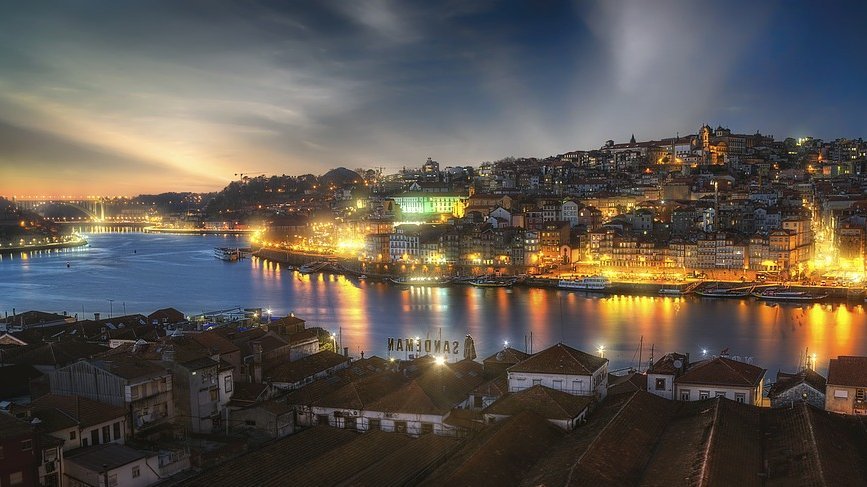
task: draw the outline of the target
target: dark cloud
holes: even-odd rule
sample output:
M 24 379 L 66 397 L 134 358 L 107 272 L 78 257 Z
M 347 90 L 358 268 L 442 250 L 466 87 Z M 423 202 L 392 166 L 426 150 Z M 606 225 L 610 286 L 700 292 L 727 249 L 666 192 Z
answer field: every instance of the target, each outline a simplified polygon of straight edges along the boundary
M 445 164 L 469 164 L 510 155 L 546 155 L 578 148 L 597 148 L 605 139 L 650 138 L 694 131 L 701 122 L 729 125 L 735 130 L 772 132 L 776 135 L 860 136 L 867 127 L 857 107 L 864 107 L 867 96 L 860 87 L 867 68 L 856 54 L 866 42 L 858 23 L 866 9 L 861 3 L 769 2 L 604 1 L 598 2 L 400 2 L 384 0 L 302 2 L 224 1 L 188 2 L 6 2 L 0 8 L 0 132 L 17 126 L 104 155 L 96 161 L 114 160 L 117 167 L 151 167 L 172 178 L 139 178 L 142 191 L 181 189 L 191 182 L 217 188 L 241 169 L 282 173 L 323 172 L 336 165 L 397 167 L 418 164 L 430 155 Z M 58 150 L 51 158 L 35 143 L 15 145 L 15 158 L 0 154 L 2 168 L 21 161 L 77 168 L 82 187 L 109 184 L 104 172 Z M 14 185 L 37 184 L 40 175 L 18 171 Z M 0 183 L 0 193 L 9 191 L 10 179 Z

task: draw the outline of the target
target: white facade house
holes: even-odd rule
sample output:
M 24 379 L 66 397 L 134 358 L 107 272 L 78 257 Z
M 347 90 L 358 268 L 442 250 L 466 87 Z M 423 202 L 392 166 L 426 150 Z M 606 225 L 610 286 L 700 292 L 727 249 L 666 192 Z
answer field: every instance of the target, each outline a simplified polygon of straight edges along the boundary
M 841 356 L 830 360 L 825 396 L 825 410 L 844 414 L 867 415 L 867 357 L 859 356 Z
M 580 396 L 593 396 L 600 400 L 607 395 L 608 360 L 578 350 L 561 343 L 550 347 L 507 369 L 509 392 L 517 392 L 538 385 Z
M 113 406 L 77 396 L 48 394 L 38 398 L 29 405 L 30 416 L 39 419 L 41 430 L 63 441 L 63 451 L 69 451 L 77 448 L 109 443 L 124 444 L 126 440 L 127 429 L 126 412 L 122 407 Z
M 718 397 L 722 397 L 746 404 L 761 405 L 762 397 L 762 388 L 766 370 L 751 364 L 730 359 L 726 357 L 718 357 L 689 365 L 686 371 L 675 379 L 675 399 L 683 401 L 698 401 Z
M 568 221 L 571 227 L 573 228 L 578 225 L 579 219 L 579 212 L 581 208 L 581 205 L 575 201 L 571 200 L 568 200 L 562 203 L 561 210 L 561 215 L 560 220 L 564 221 Z
M 671 400 L 675 399 L 675 394 L 674 381 L 678 377 L 685 371 L 689 364 L 689 354 L 669 353 L 662 357 L 649 368 L 647 372 L 647 391 L 660 397 Z
M 65 455 L 64 463 L 66 480 L 64 485 L 71 487 L 88 487 L 92 486 L 105 487 L 121 486 L 126 487 L 147 487 L 156 483 L 161 480 L 157 473 L 158 459 L 156 455 L 150 457 L 145 453 L 125 446 L 110 444 L 82 448 Z

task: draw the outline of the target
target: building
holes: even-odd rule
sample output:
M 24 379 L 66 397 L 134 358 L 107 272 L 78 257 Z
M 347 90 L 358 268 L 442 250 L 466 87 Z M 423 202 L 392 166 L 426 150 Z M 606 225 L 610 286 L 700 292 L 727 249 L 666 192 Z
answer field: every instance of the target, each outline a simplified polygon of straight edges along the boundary
M 557 390 L 580 396 L 591 396 L 601 400 L 607 395 L 608 359 L 597 357 L 575 349 L 564 344 L 559 343 L 532 356 L 508 369 L 508 389 L 511 394 L 538 385 L 542 385 Z
M 63 478 L 63 456 L 62 441 L 53 437 L 42 434 L 38 431 L 38 421 L 29 423 L 4 413 L 0 412 L 0 453 L 2 457 L 0 463 L 0 486 L 6 487 L 23 486 L 60 486 Z
M 48 394 L 38 398 L 28 405 L 30 418 L 39 418 L 41 430 L 63 441 L 63 450 L 67 451 L 81 447 L 110 443 L 125 444 L 127 431 L 126 411 L 121 407 L 98 402 L 83 397 Z
M 682 401 L 698 401 L 713 398 L 723 397 L 741 403 L 760 405 L 762 400 L 762 388 L 766 370 L 750 364 L 730 359 L 725 356 L 721 356 L 687 365 L 687 370 L 674 380 L 675 390 L 675 398 Z
M 660 397 L 671 400 L 675 400 L 675 391 L 674 382 L 687 368 L 689 364 L 689 354 L 682 354 L 673 352 L 663 356 L 650 367 L 647 372 L 647 391 Z
M 120 407 L 127 411 L 130 428 L 133 434 L 142 429 L 170 421 L 174 418 L 173 373 L 166 368 L 127 354 L 117 354 L 109 359 L 105 358 L 91 361 L 80 361 L 52 372 L 49 376 L 50 389 L 53 394 L 73 395 Z
M 797 373 L 791 374 L 778 371 L 776 381 L 767 392 L 772 407 L 790 407 L 797 402 L 804 402 L 820 409 L 825 408 L 825 401 L 826 379 L 811 369 L 805 369 Z
M 65 465 L 66 485 L 70 487 L 110 487 L 114 486 L 131 487 L 146 487 L 157 483 L 170 476 L 189 468 L 190 464 L 189 455 L 170 452 L 153 453 L 140 451 L 129 447 L 115 444 L 104 444 L 75 450 L 67 455 Z
M 837 413 L 861 415 L 867 414 L 867 357 L 859 356 L 841 356 L 830 360 L 825 395 L 825 409 Z
M 583 422 L 594 400 L 591 396 L 578 396 L 565 392 L 540 385 L 536 385 L 526 389 L 505 395 L 483 410 L 483 414 L 487 423 L 497 422 L 519 414 L 524 411 L 532 411 L 564 430 L 570 431 Z

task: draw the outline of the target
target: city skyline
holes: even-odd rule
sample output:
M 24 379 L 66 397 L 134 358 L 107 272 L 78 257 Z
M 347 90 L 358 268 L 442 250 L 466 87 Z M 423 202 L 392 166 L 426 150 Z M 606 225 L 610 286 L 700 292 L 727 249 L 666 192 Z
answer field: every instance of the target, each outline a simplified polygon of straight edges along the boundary
M 286 6 L 238 4 L 117 6 L 98 2 L 76 8 L 17 4 L 0 7 L 0 67 L 0 194 L 96 194 L 129 195 L 177 190 L 217 191 L 238 174 L 321 174 L 335 166 L 396 168 L 420 165 L 428 155 L 446 165 L 472 165 L 509 156 L 545 156 L 577 149 L 596 149 L 609 138 L 623 143 L 634 133 L 639 141 L 695 132 L 702 123 L 720 124 L 748 134 L 757 130 L 777 136 L 858 137 L 867 132 L 867 125 L 855 112 L 867 99 L 857 88 L 866 68 L 851 61 L 851 49 L 865 43 L 856 23 L 865 7 L 853 2 L 828 6 L 798 2 L 751 5 L 629 2 L 528 4 L 401 4 L 375 1 Z

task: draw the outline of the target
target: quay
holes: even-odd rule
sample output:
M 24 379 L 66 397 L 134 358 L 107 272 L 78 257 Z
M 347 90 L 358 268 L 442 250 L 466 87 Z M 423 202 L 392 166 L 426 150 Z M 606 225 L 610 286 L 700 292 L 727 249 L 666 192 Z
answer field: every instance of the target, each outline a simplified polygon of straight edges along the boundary
M 254 229 L 215 229 L 193 228 L 168 228 L 151 226 L 143 228 L 144 233 L 158 233 L 167 234 L 190 235 L 246 235 L 253 234 L 257 231 Z
M 65 242 L 59 242 L 25 245 L 20 245 L 5 247 L 0 244 L 0 254 L 13 254 L 22 252 L 26 252 L 48 250 L 59 250 L 84 246 L 88 245 L 88 241 L 82 237 L 76 240 Z
M 777 286 L 784 287 L 788 290 L 829 295 L 820 302 L 830 302 L 863 301 L 865 297 L 865 288 L 811 285 L 780 282 L 758 282 L 737 280 L 711 279 L 701 280 L 693 279 L 686 282 L 662 281 L 624 281 L 612 280 L 610 289 L 605 290 L 604 294 L 617 295 L 660 296 L 660 290 L 676 287 L 690 291 L 703 286 L 717 283 L 737 287 L 754 286 L 759 289 Z M 295 267 L 321 262 L 330 263 L 321 271 L 357 277 L 363 274 L 374 280 L 386 280 L 390 278 L 405 276 L 410 272 L 400 270 L 400 264 L 378 264 L 371 266 L 354 259 L 343 258 L 330 254 L 305 253 L 279 249 L 261 248 L 252 254 L 259 258 Z M 564 276 L 530 276 L 515 283 L 531 287 L 557 289 L 559 280 Z M 456 266 L 448 266 L 452 272 L 444 274 L 450 277 L 472 276 L 472 266 Z M 438 275 L 443 274 L 434 272 L 429 275 Z M 417 266 L 421 271 L 424 266 Z M 588 292 L 579 290 L 571 292 Z M 705 299 L 721 299 L 719 298 L 701 298 Z

